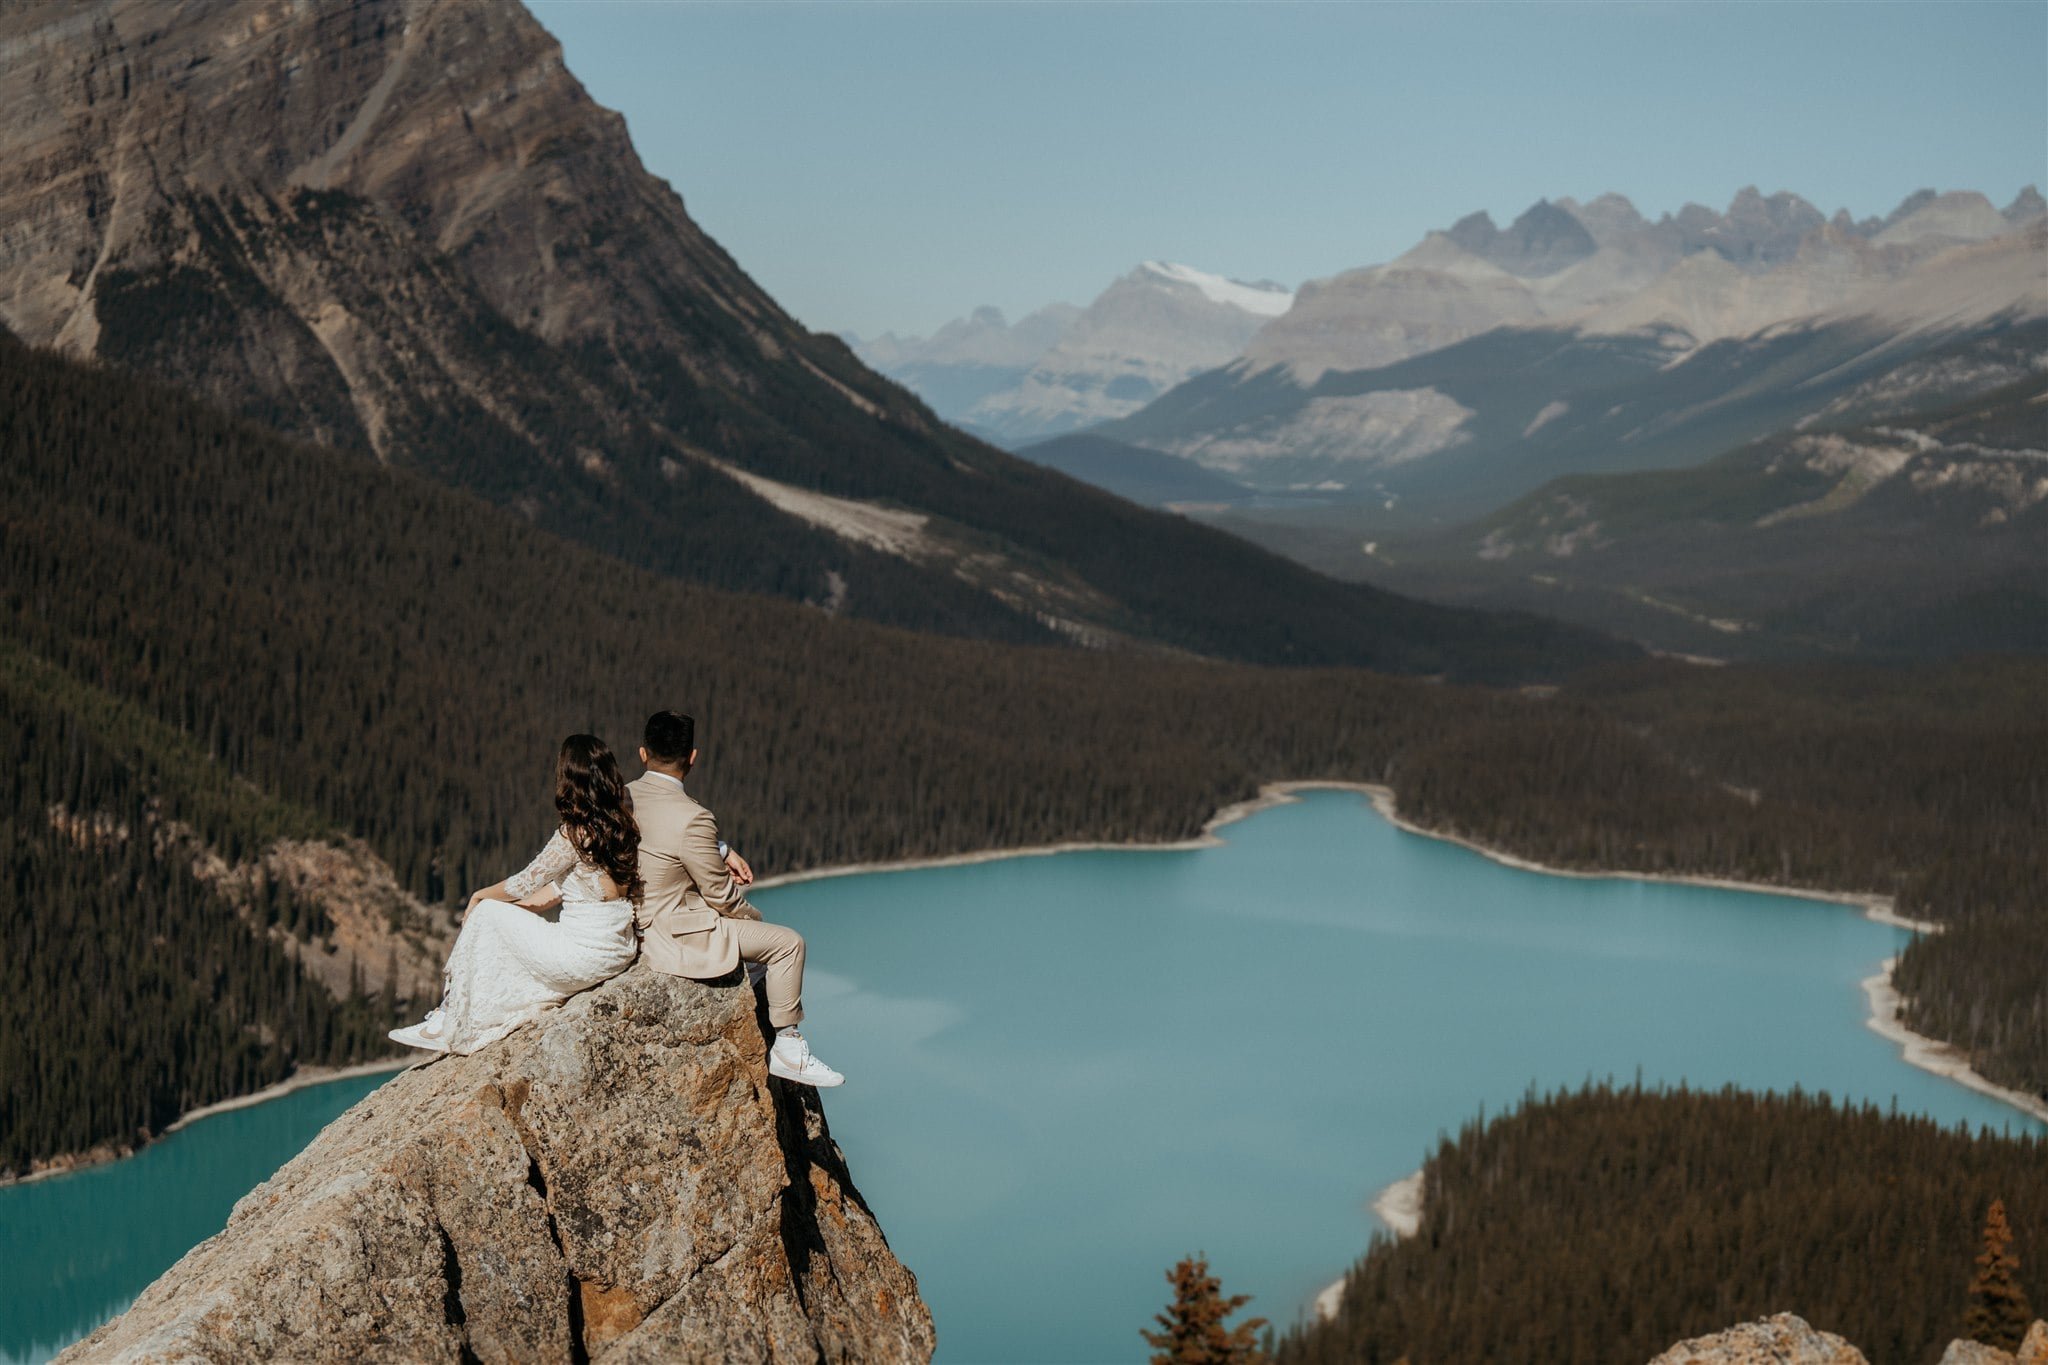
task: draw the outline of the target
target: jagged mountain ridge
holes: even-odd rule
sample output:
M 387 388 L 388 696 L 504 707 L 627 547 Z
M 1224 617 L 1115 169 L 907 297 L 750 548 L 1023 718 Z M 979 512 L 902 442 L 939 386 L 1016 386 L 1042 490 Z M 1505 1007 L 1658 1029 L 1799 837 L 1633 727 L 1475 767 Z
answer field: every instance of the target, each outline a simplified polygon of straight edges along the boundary
M 1287 310 L 1294 295 L 1272 283 L 1246 284 L 1182 265 L 1148 260 L 1112 283 L 1083 310 L 1058 318 L 1057 332 L 1025 365 L 1000 384 L 979 358 L 992 338 L 986 309 L 913 346 L 890 339 L 856 346 L 862 358 L 924 396 L 944 418 L 1013 450 L 1130 413 L 1191 375 L 1232 361 L 1258 329 Z M 1017 324 L 1016 333 L 1052 310 L 1042 310 Z M 1054 330 L 1042 322 L 1032 339 Z M 969 393 L 959 385 L 983 383 Z
M 1550 323 L 1495 327 L 1390 364 L 1357 370 L 1326 369 L 1309 382 L 1289 367 L 1243 360 L 1190 381 L 1139 412 L 1094 434 L 1175 453 L 1264 489 L 1325 486 L 1331 500 L 1355 507 L 1358 528 L 1470 519 L 1565 474 L 1679 467 L 1825 411 L 1833 401 L 1930 351 L 1969 337 L 1989 337 L 2048 315 L 2048 225 L 2036 220 L 2023 229 L 1937 252 L 1900 278 L 1858 291 L 1845 303 L 1825 308 L 1826 288 L 1807 293 L 1799 320 L 1694 346 L 1689 334 L 1648 314 L 1615 331 Z M 1747 275 L 1715 254 L 1700 254 L 1671 273 L 1703 268 L 1735 274 L 1760 297 L 1776 297 L 1772 274 Z
M 332 441 L 481 493 L 550 529 L 676 577 L 809 601 L 836 612 L 947 633 L 1038 643 L 1065 639 L 1300 663 L 1370 663 L 1435 619 L 1352 586 L 1321 583 L 1274 557 L 1176 519 L 1144 513 L 945 428 L 915 397 L 863 367 L 839 339 L 806 332 L 763 293 L 638 161 L 619 116 L 594 104 L 562 64 L 559 46 L 520 6 L 373 0 L 346 8 L 245 0 L 99 0 L 81 7 L 20 7 L 0 21 L 0 324 L 24 339 L 172 379 L 291 433 Z
M 1861 292 L 1901 277 L 1941 250 L 2024 229 L 2044 212 L 2030 186 L 2002 213 L 1978 192 L 1916 192 L 1884 220 L 1852 221 L 1844 210 L 1831 220 L 1798 195 L 1746 187 L 1722 214 L 1695 203 L 1650 222 L 1624 197 L 1610 192 L 1582 205 L 1570 198 L 1536 203 L 1503 232 L 1485 212 L 1470 215 L 1391 262 L 1304 284 L 1291 314 L 1260 333 L 1242 358 L 1250 369 L 1284 365 L 1304 384 L 1331 370 L 1373 369 L 1500 326 L 1551 323 L 1603 334 L 1666 327 L 1666 344 L 1682 350 L 1847 304 Z
M 1274 494 L 1325 485 L 1340 496 L 1365 497 L 1372 488 L 1413 499 L 1419 462 L 1488 442 L 1487 396 L 1426 385 L 1399 390 L 1367 378 L 1504 328 L 1545 329 L 1660 366 L 1731 340 L 1758 338 L 1772 328 L 1871 319 L 1909 332 L 1981 323 L 2040 283 L 2028 235 L 2048 210 L 2031 186 L 2000 211 L 1981 193 L 1920 190 L 1883 218 L 1832 217 L 1795 194 L 1748 187 L 1721 213 L 1695 203 L 1649 221 L 1622 195 L 1539 201 L 1503 230 L 1484 211 L 1467 216 L 1388 264 L 1311 282 L 1220 371 L 1203 372 L 1131 416 L 1092 429 L 1090 434 L 1179 455 Z M 2005 241 L 2005 275 L 1992 285 L 2008 295 L 1989 306 L 1947 266 L 1959 248 Z M 1469 457 L 1458 472 L 1469 502 L 1503 501 L 1538 483 L 1515 473 L 1499 490 Z M 1519 411 L 1514 430 L 1532 432 L 1562 415 L 1574 396 L 1560 389 Z M 1603 447 L 1585 467 L 1626 466 L 1632 455 Z M 1693 448 L 1699 456 L 1765 430 L 1756 426 Z

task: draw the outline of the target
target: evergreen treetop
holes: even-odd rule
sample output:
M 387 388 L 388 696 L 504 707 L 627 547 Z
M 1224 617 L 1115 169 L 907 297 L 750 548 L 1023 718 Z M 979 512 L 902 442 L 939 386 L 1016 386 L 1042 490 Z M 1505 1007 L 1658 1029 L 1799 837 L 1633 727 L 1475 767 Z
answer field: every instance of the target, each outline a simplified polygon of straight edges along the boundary
M 1250 1301 L 1250 1295 L 1223 1296 L 1219 1280 L 1210 1274 L 1205 1256 L 1184 1258 L 1165 1275 L 1175 1294 L 1166 1311 L 1154 1317 L 1161 1331 L 1141 1330 L 1141 1334 L 1154 1351 L 1149 1365 L 1265 1365 L 1267 1356 L 1257 1343 L 1257 1333 L 1267 1320 L 1253 1317 L 1232 1328 L 1225 1325 L 1226 1319 Z

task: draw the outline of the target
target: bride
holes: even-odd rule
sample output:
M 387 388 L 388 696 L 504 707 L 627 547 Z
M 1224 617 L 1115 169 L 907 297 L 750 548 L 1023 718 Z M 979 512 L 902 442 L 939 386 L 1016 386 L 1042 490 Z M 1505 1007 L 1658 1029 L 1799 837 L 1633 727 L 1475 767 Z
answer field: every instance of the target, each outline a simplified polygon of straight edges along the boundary
M 640 835 L 615 757 L 601 739 L 579 733 L 563 741 L 556 769 L 555 807 L 563 823 L 538 856 L 521 872 L 474 893 L 444 970 L 444 1000 L 421 1023 L 389 1032 L 393 1040 L 414 1048 L 469 1054 L 501 1038 L 542 1011 L 626 969 L 636 954 L 633 909 L 642 892 L 637 866 Z M 559 885 L 561 909 L 557 923 L 519 902 L 534 900 L 549 884 Z

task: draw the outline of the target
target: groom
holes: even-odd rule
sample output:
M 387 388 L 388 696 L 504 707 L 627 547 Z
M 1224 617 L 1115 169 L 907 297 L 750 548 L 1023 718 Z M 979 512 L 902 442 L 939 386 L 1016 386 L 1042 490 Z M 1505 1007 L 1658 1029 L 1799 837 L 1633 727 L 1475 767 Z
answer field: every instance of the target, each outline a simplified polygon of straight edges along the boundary
M 769 1052 L 769 1073 L 785 1079 L 821 1087 L 838 1086 L 845 1078 L 813 1056 L 795 1026 L 802 1019 L 801 994 L 805 944 L 793 929 L 763 922 L 740 888 L 753 877 L 745 862 L 722 845 L 712 814 L 684 792 L 684 780 L 697 761 L 693 718 L 664 710 L 647 719 L 639 756 L 647 772 L 629 785 L 640 836 L 638 867 L 645 891 L 635 914 L 643 956 L 653 970 L 700 980 L 728 976 L 742 962 L 763 964 L 770 1023 L 778 1030 Z

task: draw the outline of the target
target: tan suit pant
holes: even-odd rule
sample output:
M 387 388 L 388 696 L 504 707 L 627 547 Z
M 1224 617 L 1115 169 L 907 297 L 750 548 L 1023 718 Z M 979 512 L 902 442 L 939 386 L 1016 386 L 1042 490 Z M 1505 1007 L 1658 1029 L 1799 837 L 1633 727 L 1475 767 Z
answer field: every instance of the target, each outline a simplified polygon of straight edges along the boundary
M 784 925 L 735 918 L 726 920 L 725 929 L 737 939 L 741 961 L 761 964 L 765 969 L 765 989 L 770 1023 L 777 1028 L 794 1026 L 803 1018 L 801 995 L 806 943 L 798 932 Z

